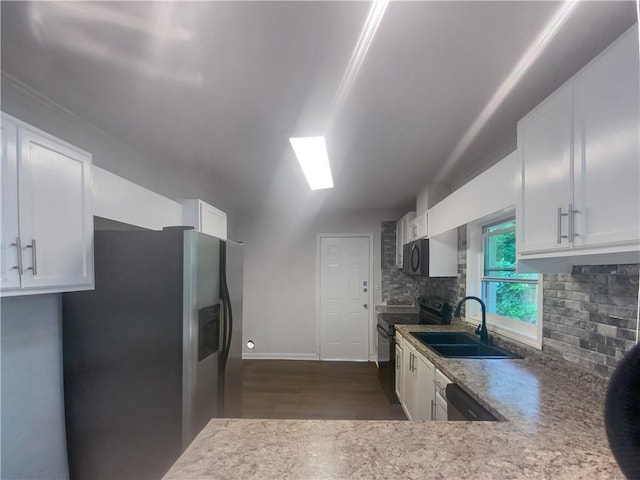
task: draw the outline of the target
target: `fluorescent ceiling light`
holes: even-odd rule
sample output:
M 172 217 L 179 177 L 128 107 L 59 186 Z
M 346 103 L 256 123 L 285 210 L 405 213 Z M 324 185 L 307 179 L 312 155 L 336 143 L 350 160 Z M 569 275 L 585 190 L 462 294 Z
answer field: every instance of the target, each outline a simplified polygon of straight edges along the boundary
M 317 137 L 302 137 L 290 138 L 289 140 L 305 175 L 311 189 L 313 190 L 333 188 L 333 181 L 324 137 L 321 136 Z

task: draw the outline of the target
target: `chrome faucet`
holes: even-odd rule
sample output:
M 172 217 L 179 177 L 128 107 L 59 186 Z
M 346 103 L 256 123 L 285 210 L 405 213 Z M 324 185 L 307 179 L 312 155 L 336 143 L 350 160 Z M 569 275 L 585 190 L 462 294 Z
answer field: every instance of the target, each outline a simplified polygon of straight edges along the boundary
M 466 296 L 459 302 L 453 315 L 457 318 L 460 317 L 461 311 L 461 307 L 465 301 L 470 299 L 475 300 L 479 302 L 481 306 L 482 316 L 482 323 L 476 328 L 475 333 L 480 335 L 481 342 L 485 343 L 489 343 L 489 338 L 488 331 L 486 325 L 486 307 L 484 303 L 480 298 L 473 296 Z

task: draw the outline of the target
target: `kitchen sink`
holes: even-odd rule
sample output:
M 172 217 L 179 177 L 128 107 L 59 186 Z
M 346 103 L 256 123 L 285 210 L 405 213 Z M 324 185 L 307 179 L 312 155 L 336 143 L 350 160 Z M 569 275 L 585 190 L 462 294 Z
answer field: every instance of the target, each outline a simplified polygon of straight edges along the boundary
M 469 358 L 500 359 L 516 359 L 523 358 L 522 356 L 508 351 L 499 347 L 477 343 L 473 345 L 468 344 L 466 345 L 430 345 L 428 346 L 442 356 L 448 358 Z
M 434 351 L 442 357 L 451 358 L 518 359 L 524 358 L 522 356 L 493 345 L 488 345 L 480 342 L 474 335 L 462 332 L 411 332 L 412 335 L 423 344 Z
M 461 344 L 466 345 L 468 344 L 473 345 L 479 342 L 470 334 L 462 332 L 411 332 L 411 334 L 421 342 L 427 346 L 434 345 L 459 345 Z

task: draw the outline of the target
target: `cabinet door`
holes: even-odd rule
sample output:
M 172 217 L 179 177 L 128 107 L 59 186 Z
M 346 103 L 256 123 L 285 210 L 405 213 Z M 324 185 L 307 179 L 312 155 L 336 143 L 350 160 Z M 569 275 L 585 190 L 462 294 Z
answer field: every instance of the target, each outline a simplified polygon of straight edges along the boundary
M 415 355 L 413 348 L 406 343 L 403 357 L 402 400 L 403 398 L 402 405 L 406 415 L 409 420 L 414 420 L 415 404 L 415 374 L 413 370 Z
M 403 402 L 403 372 L 404 350 L 401 344 L 397 343 L 395 348 L 396 352 L 396 367 L 395 378 L 395 392 L 398 398 L 401 403 Z
M 433 404 L 435 397 L 434 377 L 435 369 L 434 365 L 421 355 L 419 353 L 415 358 L 415 378 L 416 384 L 415 393 L 414 416 L 413 420 L 417 421 L 426 420 L 432 420 Z
M 3 117 L 0 124 L 2 140 L 0 164 L 0 168 L 1 248 L 0 256 L 1 284 L 2 291 L 19 289 L 20 285 L 18 237 L 18 202 L 17 145 L 17 128 L 15 124 Z
M 202 232 L 219 238 L 225 240 L 227 239 L 227 218 L 225 213 L 218 209 L 210 205 L 200 201 L 200 224 Z
M 25 128 L 19 128 L 19 224 L 23 250 L 22 254 L 24 269 L 22 288 L 47 291 L 60 291 L 83 287 L 91 288 L 93 284 L 93 233 L 92 212 L 90 206 L 91 196 L 90 159 L 89 155 Z
M 419 214 L 416 218 L 417 234 L 418 239 L 422 238 L 426 238 L 428 235 L 428 224 L 427 219 L 429 213 L 425 212 L 421 214 Z
M 559 235 L 567 235 L 568 227 L 567 216 L 558 216 L 558 207 L 567 214 L 568 205 L 572 203 L 573 196 L 571 174 L 573 114 L 572 105 L 572 84 L 568 83 L 557 91 L 518 124 L 518 152 L 521 162 L 520 192 L 517 224 L 518 252 L 522 254 L 528 252 L 554 250 L 570 248 L 571 244 L 564 238 L 559 239 Z
M 405 219 L 404 217 L 396 222 L 396 267 L 402 268 L 403 258 L 403 246 L 405 242 L 405 234 L 406 232 Z
M 577 77 L 575 85 L 575 152 L 574 156 L 575 182 L 575 208 L 579 213 L 575 213 L 575 245 L 587 246 L 636 241 L 640 238 L 640 198 L 639 95 L 638 31 L 635 27 L 593 62 Z
M 434 420 L 439 421 L 448 421 L 448 409 L 446 401 L 436 390 L 435 399 L 435 405 L 434 403 L 435 415 Z
M 412 218 L 414 219 L 408 221 L 407 226 L 407 234 L 406 243 L 416 240 L 418 237 L 418 219 L 416 218 Z

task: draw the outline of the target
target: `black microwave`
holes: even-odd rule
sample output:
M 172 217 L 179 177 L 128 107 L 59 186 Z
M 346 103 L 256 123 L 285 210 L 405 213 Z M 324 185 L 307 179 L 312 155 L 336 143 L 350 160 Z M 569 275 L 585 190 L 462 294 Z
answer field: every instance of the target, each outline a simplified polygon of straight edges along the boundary
M 413 241 L 403 246 L 403 264 L 402 271 L 407 274 L 418 276 L 429 276 L 429 239 L 421 239 L 419 240 Z

